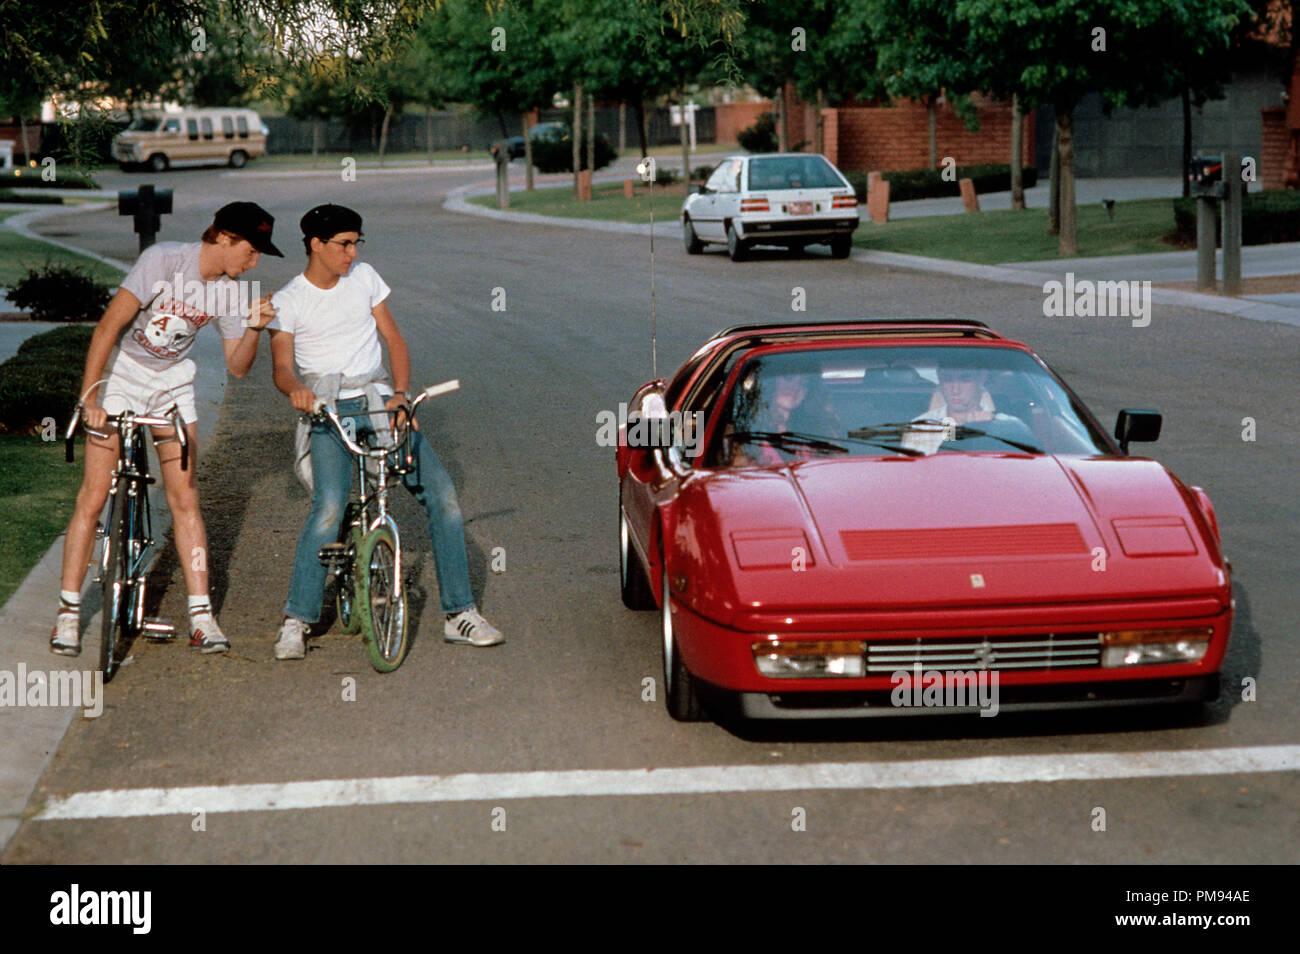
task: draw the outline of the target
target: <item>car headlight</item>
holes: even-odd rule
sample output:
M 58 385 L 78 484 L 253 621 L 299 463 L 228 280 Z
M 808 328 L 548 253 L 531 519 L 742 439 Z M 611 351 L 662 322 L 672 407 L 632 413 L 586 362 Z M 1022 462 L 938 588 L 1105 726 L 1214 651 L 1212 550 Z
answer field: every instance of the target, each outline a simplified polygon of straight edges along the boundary
M 1139 665 L 1180 664 L 1197 662 L 1206 655 L 1213 632 L 1212 627 L 1193 627 L 1175 629 L 1110 631 L 1099 633 L 1103 649 L 1101 664 L 1103 668 L 1116 668 Z
M 773 640 L 753 643 L 751 647 L 758 670 L 763 676 L 791 678 L 817 678 L 830 677 L 854 678 L 865 676 L 865 642 L 857 640 L 831 641 L 801 641 Z

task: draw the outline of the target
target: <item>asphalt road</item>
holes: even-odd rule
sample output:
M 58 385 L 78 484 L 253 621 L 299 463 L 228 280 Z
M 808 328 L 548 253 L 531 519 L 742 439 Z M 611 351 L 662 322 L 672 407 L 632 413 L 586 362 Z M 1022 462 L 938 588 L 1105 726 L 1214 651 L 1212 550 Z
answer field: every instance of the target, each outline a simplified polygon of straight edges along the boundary
M 192 171 L 129 178 L 175 188 L 177 212 L 165 219 L 162 239 L 197 237 L 218 205 L 236 198 L 259 201 L 277 217 L 275 240 L 288 254 L 253 273 L 271 290 L 302 266 L 295 221 L 309 205 L 328 200 L 356 207 L 366 219 L 365 257 L 394 289 L 390 304 L 411 345 L 416 384 L 460 377 L 460 393 L 436 400 L 424 424 L 461 493 L 476 595 L 509 641 L 487 651 L 443 644 L 429 549 L 415 508 L 403 496 L 398 509 L 415 562 L 419 635 L 407 663 L 391 676 L 372 673 L 357 639 L 327 635 L 302 663 L 276 663 L 271 653 L 306 499 L 288 472 L 292 411 L 271 384 L 265 351 L 248 379 L 231 382 L 214 442 L 200 465 L 204 509 L 213 535 L 214 597 L 235 652 L 202 658 L 183 645 L 140 645 L 107 692 L 104 716 L 72 723 L 3 862 L 791 862 L 1282 863 L 1300 858 L 1295 772 L 999 782 L 996 767 L 1035 755 L 1049 764 L 1084 753 L 1146 754 L 1294 744 L 1300 669 L 1294 539 L 1300 524 L 1294 476 L 1300 466 L 1293 416 L 1300 329 L 1157 305 L 1149 327 L 1135 329 L 1126 318 L 1043 318 L 1040 290 L 773 252 L 737 266 L 719 252 L 688 258 L 677 243 L 657 243 L 655 269 L 659 373 L 672 372 L 712 331 L 735 322 L 943 314 L 978 318 L 1036 348 L 1106 422 L 1123 406 L 1158 407 L 1166 421 L 1153 455 L 1212 494 L 1235 575 L 1239 610 L 1225 671 L 1225 695 L 1200 725 L 1142 713 L 775 727 L 673 723 L 660 702 L 643 702 L 643 679 L 661 680 L 656 615 L 625 611 L 618 597 L 614 455 L 595 443 L 597 411 L 614 409 L 651 375 L 650 261 L 647 237 L 500 223 L 442 212 L 441 195 L 481 173 L 378 173 L 361 170 L 355 183 L 329 173 L 293 178 Z M 829 787 L 813 776 L 798 790 L 488 798 L 391 805 L 344 803 L 269 811 L 218 811 L 224 786 L 318 780 L 719 766 L 873 765 L 990 756 L 993 775 L 975 781 L 939 767 L 921 788 Z M 90 790 L 213 786 L 182 812 L 145 817 L 45 821 L 34 816 L 50 799 Z M 113 212 L 54 219 L 42 228 L 114 257 L 133 259 L 135 238 Z M 160 564 L 164 615 L 181 618 L 185 591 L 174 558 Z M 1240 700 L 1244 677 L 1258 682 L 1257 701 Z M 807 313 L 790 310 L 796 286 L 806 290 Z M 496 547 L 504 548 L 505 573 L 489 569 Z M 1242 440 L 1244 417 L 1256 420 L 1256 440 Z M 1106 831 L 1093 830 L 1097 807 L 1106 809 Z M 355 678 L 356 701 L 343 701 L 346 679 Z

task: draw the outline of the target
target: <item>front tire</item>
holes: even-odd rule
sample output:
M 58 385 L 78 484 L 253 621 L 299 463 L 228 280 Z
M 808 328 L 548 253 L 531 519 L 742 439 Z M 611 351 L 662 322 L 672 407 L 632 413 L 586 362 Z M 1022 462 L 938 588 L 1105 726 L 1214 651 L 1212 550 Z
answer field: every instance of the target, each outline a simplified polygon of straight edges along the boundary
M 749 247 L 748 242 L 740 238 L 733 222 L 727 225 L 727 244 L 729 256 L 733 262 L 744 262 L 748 257 Z
M 150 156 L 147 162 L 148 167 L 152 172 L 159 173 L 167 171 L 169 164 L 168 158 L 164 154 L 158 153 Z
M 706 717 L 699 695 L 699 683 L 685 666 L 681 658 L 676 639 L 672 619 L 672 610 L 666 559 L 661 557 L 661 575 L 662 595 L 661 624 L 666 708 L 673 719 L 685 722 L 703 721 Z
M 650 610 L 656 607 L 646 569 L 631 543 L 631 534 L 625 512 L 620 501 L 619 510 L 620 561 L 620 573 L 621 595 L 624 605 L 631 610 Z
M 409 649 L 405 587 L 397 566 L 398 541 L 390 526 L 381 526 L 368 533 L 361 546 L 355 567 L 357 582 L 357 608 L 360 619 L 360 629 L 368 658 L 373 668 L 380 672 L 389 672 L 398 668 L 404 660 Z
M 131 520 L 130 506 L 134 505 L 129 492 L 130 482 L 120 479 L 114 495 L 111 524 L 106 529 L 101 570 L 101 589 L 102 605 L 99 668 L 103 674 L 105 683 L 111 681 L 118 668 L 117 654 L 129 625 L 127 617 L 133 608 L 134 600 L 130 599 L 132 588 L 129 578 L 129 562 L 126 527 Z
M 686 254 L 695 255 L 701 254 L 704 248 L 704 244 L 699 239 L 690 220 L 686 219 L 683 224 L 683 237 Z

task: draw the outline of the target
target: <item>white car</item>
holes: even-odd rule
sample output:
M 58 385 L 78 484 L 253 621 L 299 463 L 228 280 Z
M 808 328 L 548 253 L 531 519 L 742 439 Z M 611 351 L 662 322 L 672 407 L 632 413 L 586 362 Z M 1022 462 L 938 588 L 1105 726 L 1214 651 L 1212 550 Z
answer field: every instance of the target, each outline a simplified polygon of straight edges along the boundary
M 806 152 L 731 156 L 722 160 L 705 184 L 685 199 L 680 215 L 687 254 L 699 254 L 708 243 L 726 244 L 732 261 L 742 261 L 753 245 L 776 245 L 799 251 L 809 244 L 829 243 L 833 258 L 847 258 L 852 248 L 852 233 L 860 224 L 855 191 L 842 174 L 824 156 Z

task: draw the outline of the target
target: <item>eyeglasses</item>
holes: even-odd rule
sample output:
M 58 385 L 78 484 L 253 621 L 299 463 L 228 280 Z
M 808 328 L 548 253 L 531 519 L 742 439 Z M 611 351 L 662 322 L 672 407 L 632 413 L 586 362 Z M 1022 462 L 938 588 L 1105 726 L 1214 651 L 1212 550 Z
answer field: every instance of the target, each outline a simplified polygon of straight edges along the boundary
M 351 240 L 337 240 L 331 239 L 326 241 L 327 244 L 337 244 L 345 251 L 355 247 L 359 249 L 365 243 L 365 239 Z

